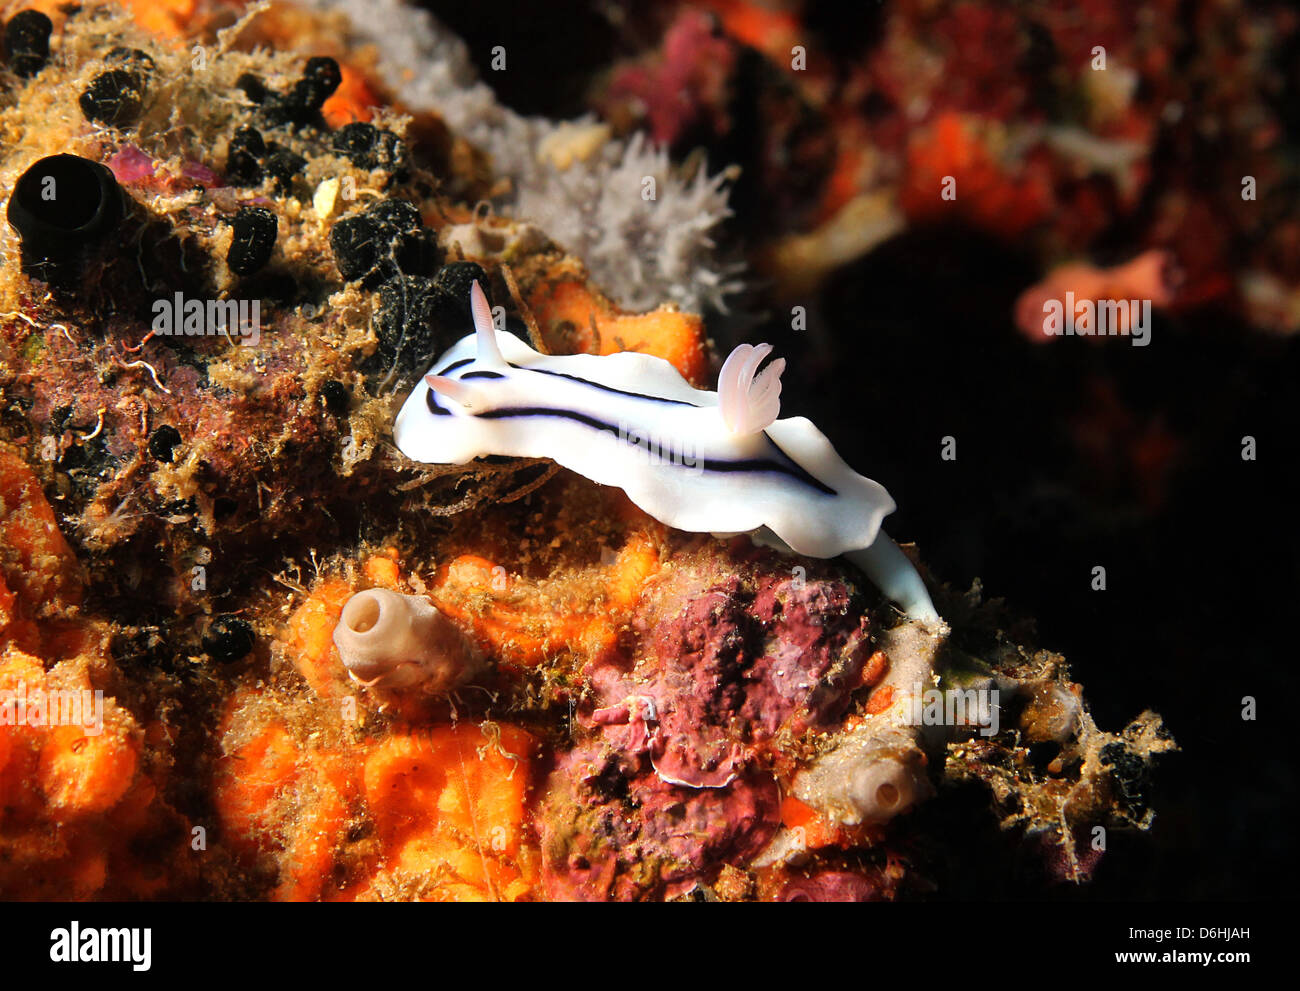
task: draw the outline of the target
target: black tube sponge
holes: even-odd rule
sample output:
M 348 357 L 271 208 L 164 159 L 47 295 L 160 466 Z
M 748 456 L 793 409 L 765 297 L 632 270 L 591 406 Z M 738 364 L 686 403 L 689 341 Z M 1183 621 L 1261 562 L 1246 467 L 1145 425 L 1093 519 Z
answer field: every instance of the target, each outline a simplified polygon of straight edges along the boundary
M 12 17 L 5 26 L 4 49 L 6 58 L 14 72 L 25 78 L 33 76 L 43 68 L 49 58 L 49 38 L 52 31 L 52 23 L 47 15 L 35 10 L 27 9 L 19 12 Z
M 111 170 L 102 164 L 70 154 L 58 154 L 40 159 L 25 171 L 15 184 L 7 209 L 8 222 L 21 238 L 24 264 L 63 261 L 102 239 L 116 228 L 125 215 L 126 200 Z

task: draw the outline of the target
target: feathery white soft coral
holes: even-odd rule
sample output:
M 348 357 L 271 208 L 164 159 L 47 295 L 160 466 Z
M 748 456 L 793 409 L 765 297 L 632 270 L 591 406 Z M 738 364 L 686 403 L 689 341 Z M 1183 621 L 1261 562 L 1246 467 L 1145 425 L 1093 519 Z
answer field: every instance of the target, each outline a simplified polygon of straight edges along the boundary
M 353 39 L 375 43 L 381 73 L 408 106 L 436 111 L 455 132 L 487 153 L 498 176 L 509 179 L 508 190 L 493 202 L 505 213 L 536 223 L 556 242 L 585 263 L 595 283 L 626 309 L 645 312 L 669 300 L 692 312 L 708 307 L 726 312 L 726 297 L 740 291 L 739 265 L 718 259 L 711 233 L 729 214 L 727 172 L 709 175 L 704 167 L 689 175 L 674 167 L 666 149 L 656 147 L 638 132 L 626 141 L 614 138 L 597 143 L 559 169 L 552 156 L 539 153 L 557 131 L 590 128 L 596 122 L 589 115 L 571 123 L 518 115 L 497 101 L 491 88 L 479 79 L 463 42 L 427 13 L 399 0 L 303 0 L 308 6 L 347 12 Z M 646 177 L 655 179 L 654 197 L 644 196 Z

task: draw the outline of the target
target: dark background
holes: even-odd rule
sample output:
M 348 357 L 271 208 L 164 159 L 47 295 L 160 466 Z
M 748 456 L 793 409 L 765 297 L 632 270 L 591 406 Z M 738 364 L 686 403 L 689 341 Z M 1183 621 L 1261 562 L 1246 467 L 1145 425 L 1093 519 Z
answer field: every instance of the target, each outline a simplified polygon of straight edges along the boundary
M 1161 712 L 1182 750 L 1159 761 L 1150 799 L 1158 817 L 1148 835 L 1114 835 L 1090 886 L 1050 888 L 1032 870 L 1006 870 L 1001 857 L 964 865 L 937 897 L 1042 896 L 1071 899 L 1236 899 L 1293 893 L 1295 772 L 1285 706 L 1297 699 L 1296 650 L 1290 639 L 1297 594 L 1296 458 L 1300 431 L 1300 341 L 1259 333 L 1231 307 L 1207 306 L 1157 316 L 1149 347 L 1066 338 L 1036 346 L 1013 329 L 1010 314 L 1017 294 L 1043 276 L 1043 266 L 1024 245 L 954 225 L 911 228 L 833 276 L 809 303 L 810 335 L 828 343 L 819 353 L 790 333 L 788 312 L 765 299 L 761 283 L 743 302 L 741 320 L 710 317 L 710 332 L 724 349 L 737 339 L 771 341 L 790 358 L 783 408 L 818 422 L 848 462 L 886 485 L 900 507 L 887 526 L 897 540 L 915 540 L 935 576 L 963 590 L 977 577 L 988 596 L 1004 597 L 1013 613 L 1036 618 L 1039 645 L 1065 653 L 1100 726 L 1116 731 L 1147 706 Z M 503 3 L 425 5 L 466 40 L 483 70 L 496 43 L 508 46 L 512 71 L 482 73 L 504 103 L 521 113 L 565 117 L 584 112 L 608 65 L 656 42 L 663 24 L 635 6 L 563 1 L 521 9 Z M 812 38 L 852 60 L 879 42 L 883 11 L 868 3 L 850 18 L 807 18 Z M 787 224 L 778 201 L 753 195 L 741 181 L 726 246 L 741 253 L 757 232 Z M 1155 495 L 1135 459 L 1151 422 L 1174 451 Z M 973 833 L 973 849 L 1007 849 L 974 795 L 953 821 Z M 746 115 L 738 114 L 738 129 L 708 146 L 713 169 L 744 155 Z M 1197 163 L 1179 153 L 1156 156 L 1151 190 L 1184 177 Z M 1098 255 L 1136 254 L 1132 230 L 1118 222 L 1093 244 Z M 938 457 L 944 434 L 958 439 L 955 463 Z M 1107 591 L 1091 590 L 1091 568 L 1106 566 Z M 1290 154 L 1300 148 L 1294 111 L 1286 119 Z M 1257 438 L 1257 461 L 1240 457 L 1244 435 Z M 1257 699 L 1258 720 L 1241 719 L 1243 696 Z

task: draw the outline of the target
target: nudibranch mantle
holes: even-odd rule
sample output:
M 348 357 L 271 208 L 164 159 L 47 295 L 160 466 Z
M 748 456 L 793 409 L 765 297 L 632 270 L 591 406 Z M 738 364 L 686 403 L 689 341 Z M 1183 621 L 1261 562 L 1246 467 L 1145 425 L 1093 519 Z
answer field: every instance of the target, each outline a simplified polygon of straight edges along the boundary
M 920 578 L 880 525 L 896 505 L 882 485 L 853 471 L 838 455 L 827 438 L 805 417 L 778 419 L 781 359 L 754 375 L 771 346 L 740 345 L 724 364 L 717 393 L 693 388 L 667 360 L 630 351 L 606 355 L 543 355 L 510 333 L 495 330 L 486 298 L 475 282 L 471 300 L 476 330 L 444 353 L 404 403 L 394 424 L 394 441 L 404 455 L 423 463 L 464 464 L 483 455 L 547 458 L 596 482 L 622 488 L 636 505 L 665 524 L 684 531 L 715 533 L 768 532 L 794 553 L 823 559 L 847 553 L 889 595 L 918 617 L 937 618 Z

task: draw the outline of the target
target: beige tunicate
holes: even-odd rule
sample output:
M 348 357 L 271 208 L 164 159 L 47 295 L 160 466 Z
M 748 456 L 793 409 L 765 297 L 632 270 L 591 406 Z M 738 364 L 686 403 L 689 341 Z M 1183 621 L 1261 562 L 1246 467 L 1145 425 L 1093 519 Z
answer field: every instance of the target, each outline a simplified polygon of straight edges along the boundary
M 342 661 L 351 678 L 368 687 L 395 689 L 418 686 L 429 692 L 445 692 L 471 678 L 483 665 L 482 654 L 460 629 L 425 598 L 377 588 L 358 593 L 348 600 L 332 636 Z
M 796 775 L 792 786 L 795 796 L 839 824 L 884 823 L 910 810 L 933 793 L 926 771 L 926 757 L 907 732 L 896 729 L 877 734 L 861 728 L 844 736 L 839 745 L 819 758 Z
M 851 774 L 846 795 L 847 805 L 862 822 L 884 823 L 909 810 L 931 791 L 921 763 L 915 758 L 883 756 L 868 760 Z

